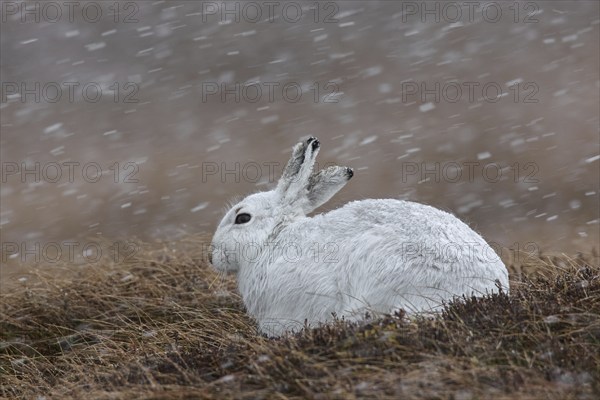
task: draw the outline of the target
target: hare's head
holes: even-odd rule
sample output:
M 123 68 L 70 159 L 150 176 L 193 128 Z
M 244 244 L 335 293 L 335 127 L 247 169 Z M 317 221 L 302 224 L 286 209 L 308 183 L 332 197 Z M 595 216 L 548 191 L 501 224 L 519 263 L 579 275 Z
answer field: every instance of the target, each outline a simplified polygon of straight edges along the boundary
M 321 144 L 316 138 L 312 137 L 295 145 L 290 159 L 285 168 L 276 188 L 271 191 L 252 194 L 230 208 L 221 221 L 214 235 L 212 245 L 212 265 L 220 271 L 237 272 L 245 262 L 252 261 L 267 243 L 275 240 L 279 232 L 291 222 L 306 215 L 327 201 L 348 182 L 353 175 L 353 170 L 347 167 L 333 166 L 313 173 L 313 167 Z

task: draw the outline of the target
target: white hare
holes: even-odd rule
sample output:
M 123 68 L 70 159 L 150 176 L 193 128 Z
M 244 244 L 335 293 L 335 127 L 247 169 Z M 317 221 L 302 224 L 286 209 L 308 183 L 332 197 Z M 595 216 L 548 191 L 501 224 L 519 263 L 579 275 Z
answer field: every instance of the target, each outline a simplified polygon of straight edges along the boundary
M 389 313 L 401 308 L 410 313 L 437 310 L 443 302 L 462 295 L 484 295 L 498 290 L 498 285 L 508 291 L 508 274 L 505 265 L 482 237 L 453 215 L 426 205 L 393 199 L 353 201 L 338 209 L 311 217 L 305 216 L 327 201 L 353 177 L 351 168 L 335 166 L 313 173 L 313 166 L 321 144 L 313 137 L 297 144 L 275 190 L 250 195 L 232 207 L 221 221 L 213 237 L 211 261 L 216 270 L 237 273 L 238 286 L 247 310 L 258 322 L 261 332 L 271 335 L 280 335 L 287 331 L 298 330 L 307 322 L 313 326 L 331 320 L 333 315 L 351 320 L 361 319 L 367 311 L 372 314 Z

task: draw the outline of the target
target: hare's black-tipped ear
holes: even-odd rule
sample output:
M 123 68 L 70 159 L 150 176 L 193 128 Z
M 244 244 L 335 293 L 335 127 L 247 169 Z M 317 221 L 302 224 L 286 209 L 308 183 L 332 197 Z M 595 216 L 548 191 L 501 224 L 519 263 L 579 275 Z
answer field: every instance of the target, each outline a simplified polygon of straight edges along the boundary
M 320 148 L 320 143 L 315 137 L 311 137 L 307 140 L 296 144 L 293 149 L 292 155 L 286 166 L 276 189 L 284 200 L 291 203 L 306 198 L 306 189 L 309 185 L 309 181 L 316 158 Z
M 354 173 L 351 168 L 338 166 L 332 166 L 311 175 L 309 179 L 308 194 L 308 201 L 305 207 L 305 213 L 308 213 L 319 207 L 330 199 L 353 177 Z

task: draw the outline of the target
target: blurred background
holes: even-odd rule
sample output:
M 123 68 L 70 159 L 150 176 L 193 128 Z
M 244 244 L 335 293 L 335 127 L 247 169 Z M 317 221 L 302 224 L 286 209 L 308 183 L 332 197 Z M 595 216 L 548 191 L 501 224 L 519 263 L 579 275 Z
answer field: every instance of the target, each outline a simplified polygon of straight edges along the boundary
M 2 1 L 1 38 L 1 147 L 2 175 L 0 223 L 2 238 L 2 273 L 18 264 L 37 261 L 25 251 L 48 243 L 83 242 L 92 238 L 151 240 L 176 240 L 193 234 L 213 232 L 227 204 L 234 196 L 273 187 L 295 142 L 312 134 L 321 140 L 320 166 L 332 163 L 354 167 L 355 177 L 321 212 L 360 198 L 398 198 L 426 203 L 458 215 L 490 241 L 509 247 L 524 247 L 532 243 L 542 251 L 589 252 L 599 241 L 600 2 L 594 1 L 475 2 L 470 7 L 451 2 L 338 1 L 334 2 L 234 2 L 156 1 L 47 3 Z

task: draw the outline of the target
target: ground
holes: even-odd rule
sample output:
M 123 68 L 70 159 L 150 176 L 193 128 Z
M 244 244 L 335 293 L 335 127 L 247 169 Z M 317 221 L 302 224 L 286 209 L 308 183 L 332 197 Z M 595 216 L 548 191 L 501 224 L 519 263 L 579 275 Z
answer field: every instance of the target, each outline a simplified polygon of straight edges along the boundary
M 401 313 L 355 325 L 340 320 L 329 326 L 307 328 L 300 333 L 277 339 L 258 335 L 254 321 L 245 314 L 233 277 L 217 275 L 197 252 L 193 240 L 186 249 L 176 251 L 167 244 L 146 245 L 131 261 L 116 263 L 109 260 L 93 267 L 64 266 L 70 273 L 42 273 L 40 268 L 2 294 L 0 305 L 0 395 L 5 398 L 114 399 L 310 398 L 323 399 L 382 398 L 493 399 L 594 399 L 600 397 L 600 269 L 597 255 L 552 256 L 540 255 L 510 266 L 513 291 L 479 299 L 471 298 L 456 300 L 437 317 L 408 318 Z

